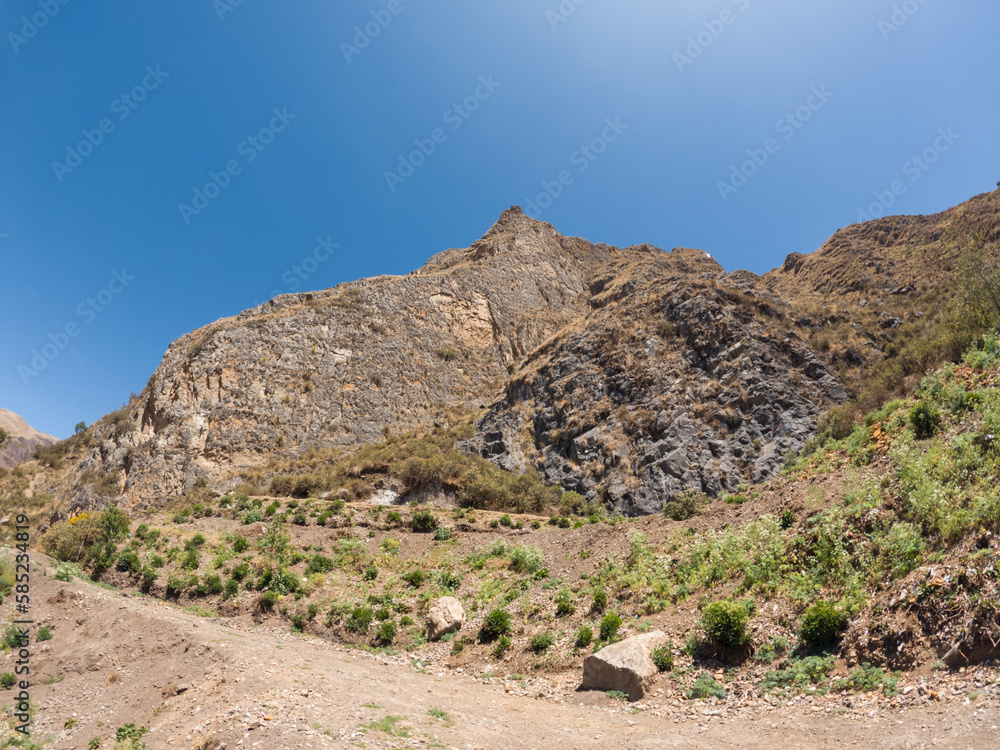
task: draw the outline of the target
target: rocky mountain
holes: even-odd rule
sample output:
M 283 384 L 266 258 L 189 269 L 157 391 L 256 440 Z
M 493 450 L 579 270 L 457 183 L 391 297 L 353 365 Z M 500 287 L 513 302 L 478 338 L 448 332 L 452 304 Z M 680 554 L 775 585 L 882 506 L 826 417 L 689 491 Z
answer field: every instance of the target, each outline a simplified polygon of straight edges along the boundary
M 42 433 L 28 425 L 23 418 L 15 413 L 5 409 L 0 409 L 0 429 L 7 433 L 10 441 L 0 450 L 0 468 L 11 468 L 32 455 L 38 446 L 49 446 L 58 442 L 58 438 Z
M 925 317 L 950 276 L 941 254 L 972 230 L 988 240 L 998 237 L 1000 190 L 933 217 L 891 217 L 838 231 L 816 254 L 789 256 L 782 267 L 762 277 L 743 271 L 728 273 L 703 251 L 679 248 L 669 253 L 647 245 L 619 248 L 560 235 L 551 225 L 509 208 L 486 234 L 468 248 L 447 250 L 410 275 L 369 278 L 309 294 L 286 295 L 188 334 L 172 343 L 145 390 L 89 430 L 79 460 L 49 484 L 62 513 L 120 497 L 130 504 L 156 506 L 197 487 L 231 488 L 240 474 L 266 472 L 270 460 L 324 448 L 352 449 L 401 433 L 448 422 L 455 414 L 487 409 L 465 447 L 515 471 L 535 466 L 549 482 L 630 514 L 654 512 L 686 490 L 715 495 L 774 475 L 786 455 L 814 436 L 819 415 L 855 393 L 867 367 L 892 356 L 889 347 L 903 324 Z

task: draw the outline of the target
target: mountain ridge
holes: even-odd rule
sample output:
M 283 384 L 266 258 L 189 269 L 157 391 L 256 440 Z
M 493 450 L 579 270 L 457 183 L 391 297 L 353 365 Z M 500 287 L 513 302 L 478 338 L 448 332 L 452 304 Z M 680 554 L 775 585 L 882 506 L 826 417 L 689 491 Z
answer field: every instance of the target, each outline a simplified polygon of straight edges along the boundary
M 823 412 L 853 396 L 868 369 L 884 361 L 899 331 L 918 325 L 949 277 L 941 249 L 973 230 L 988 238 L 1000 235 L 999 190 L 929 217 L 889 217 L 839 230 L 811 256 L 788 256 L 782 266 L 762 276 L 739 270 L 728 273 L 705 252 L 687 248 L 617 247 L 559 234 L 551 224 L 529 218 L 516 206 L 506 209 L 479 241 L 433 255 L 422 267 L 402 276 L 377 276 L 314 292 L 284 295 L 186 334 L 172 343 L 146 388 L 120 410 L 98 421 L 73 468 L 48 483 L 61 515 L 111 501 L 156 507 L 206 484 L 222 492 L 251 477 L 266 480 L 270 461 L 316 449 L 348 451 L 409 431 L 454 423 L 457 415 L 487 409 L 466 448 L 514 472 L 535 468 L 550 482 L 626 513 L 650 513 L 688 491 L 714 495 L 769 477 L 814 435 Z M 832 346 L 824 338 L 842 332 Z

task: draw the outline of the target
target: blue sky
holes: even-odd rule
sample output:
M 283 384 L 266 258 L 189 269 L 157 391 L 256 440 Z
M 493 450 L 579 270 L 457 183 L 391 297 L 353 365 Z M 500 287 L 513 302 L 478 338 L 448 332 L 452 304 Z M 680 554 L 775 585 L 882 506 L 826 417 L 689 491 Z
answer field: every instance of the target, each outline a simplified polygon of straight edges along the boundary
M 633 1 L 625 0 L 475 0 L 437 5 L 420 1 L 246 0 L 118 1 L 8 0 L 0 18 L 0 278 L 4 279 L 0 336 L 0 403 L 43 431 L 65 437 L 79 420 L 92 422 L 142 388 L 173 338 L 281 293 L 323 288 L 368 275 L 409 272 L 439 250 L 471 244 L 512 203 L 529 207 L 565 234 L 621 245 L 640 243 L 705 248 L 727 268 L 766 272 L 791 252 L 813 252 L 834 231 L 869 213 L 933 213 L 994 188 L 1000 176 L 1000 5 L 990 0 Z

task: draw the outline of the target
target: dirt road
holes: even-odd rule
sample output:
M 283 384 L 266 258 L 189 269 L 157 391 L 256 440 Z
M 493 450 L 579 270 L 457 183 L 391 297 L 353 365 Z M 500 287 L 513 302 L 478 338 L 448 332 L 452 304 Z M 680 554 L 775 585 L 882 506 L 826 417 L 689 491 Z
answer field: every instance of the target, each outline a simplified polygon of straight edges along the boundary
M 151 748 L 263 748 L 480 748 L 520 750 L 527 748 L 908 748 L 912 747 L 993 748 L 1000 746 L 1000 708 L 989 692 L 973 700 L 960 695 L 902 710 L 858 695 L 831 711 L 831 704 L 806 700 L 792 706 L 746 706 L 649 700 L 639 710 L 600 694 L 574 692 L 573 674 L 541 691 L 550 697 L 533 697 L 493 679 L 451 671 L 442 664 L 412 664 L 409 655 L 377 656 L 251 624 L 204 618 L 153 599 L 102 589 L 86 581 L 56 582 L 37 563 L 32 582 L 33 618 L 52 627 L 53 639 L 32 645 L 32 701 L 36 711 L 32 738 L 50 748 L 85 749 L 92 738 L 103 737 L 102 748 L 113 748 L 115 729 L 128 723 L 151 728 L 142 739 Z M 12 671 L 13 655 L 0 655 L 0 671 Z M 0 692 L 8 716 L 14 692 Z

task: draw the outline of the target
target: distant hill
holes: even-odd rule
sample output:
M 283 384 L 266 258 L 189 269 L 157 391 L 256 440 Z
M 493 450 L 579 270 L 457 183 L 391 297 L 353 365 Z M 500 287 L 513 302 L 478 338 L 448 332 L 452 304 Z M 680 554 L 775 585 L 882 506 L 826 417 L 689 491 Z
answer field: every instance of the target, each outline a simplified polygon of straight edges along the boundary
M 58 442 L 57 438 L 40 432 L 28 425 L 22 417 L 15 413 L 5 409 L 0 409 L 0 427 L 10 435 L 10 441 L 0 452 L 0 468 L 12 468 L 20 462 L 32 455 L 38 445 L 48 446 Z

